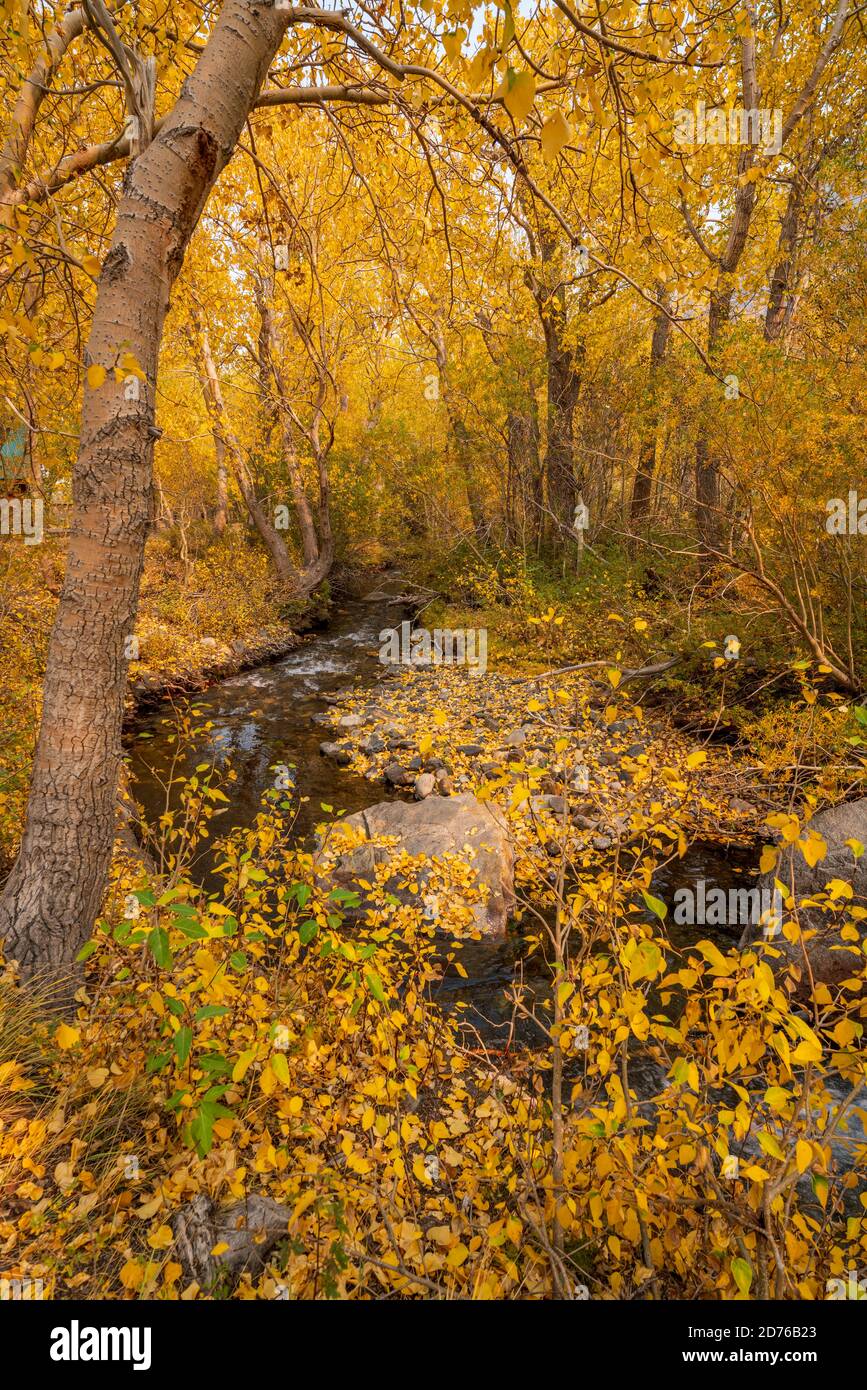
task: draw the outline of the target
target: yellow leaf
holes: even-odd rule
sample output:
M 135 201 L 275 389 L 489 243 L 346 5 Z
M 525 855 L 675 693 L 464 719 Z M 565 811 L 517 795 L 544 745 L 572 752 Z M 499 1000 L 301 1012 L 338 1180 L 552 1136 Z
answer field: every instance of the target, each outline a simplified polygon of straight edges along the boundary
M 81 263 L 86 272 L 93 278 L 97 278 L 100 275 L 101 265 L 99 258 L 92 254 L 86 254 L 82 259 Z
M 129 1290 L 135 1290 L 141 1285 L 144 1275 L 144 1270 L 139 1264 L 132 1260 L 125 1263 L 120 1272 L 120 1280 L 124 1287 Z
M 255 1053 L 255 1049 L 250 1049 L 241 1053 L 233 1069 L 232 1076 L 232 1080 L 237 1083 L 242 1080 L 253 1060 Z
M 55 1041 L 62 1050 L 68 1050 L 75 1046 L 80 1040 L 80 1030 L 72 1028 L 62 1022 L 57 1028 L 54 1035 Z
M 622 678 L 622 671 L 616 668 L 608 668 L 606 672 L 609 682 L 614 689 L 616 689 Z
M 827 844 L 821 835 L 816 832 L 810 832 L 806 840 L 799 840 L 798 845 L 808 865 L 812 868 L 827 855 Z
M 702 750 L 696 750 L 688 755 L 686 762 L 686 766 L 688 770 L 694 770 L 706 762 L 707 758 L 707 753 Z
M 533 74 L 527 71 L 518 72 L 509 68 L 496 94 L 501 98 L 510 114 L 517 121 L 522 121 L 528 116 L 533 106 L 535 97 L 535 80 Z
M 97 389 L 102 386 L 106 379 L 107 373 L 105 367 L 95 364 L 88 367 L 86 376 L 88 386 L 92 389 Z
M 812 1146 L 805 1140 L 802 1139 L 797 1141 L 796 1150 L 796 1162 L 799 1175 L 803 1174 L 810 1166 L 813 1160 L 813 1155 Z
M 760 872 L 764 874 L 769 872 L 774 869 L 777 863 L 778 856 L 778 852 L 774 847 L 769 845 L 763 849 L 760 859 Z
M 442 35 L 441 41 L 444 49 L 450 60 L 455 61 L 460 57 L 462 45 L 467 36 L 466 31 L 462 27 L 452 33 Z
M 558 109 L 544 122 L 541 132 L 541 145 L 544 157 L 549 160 L 553 160 L 557 158 L 560 152 L 573 136 L 570 126 L 563 113 Z

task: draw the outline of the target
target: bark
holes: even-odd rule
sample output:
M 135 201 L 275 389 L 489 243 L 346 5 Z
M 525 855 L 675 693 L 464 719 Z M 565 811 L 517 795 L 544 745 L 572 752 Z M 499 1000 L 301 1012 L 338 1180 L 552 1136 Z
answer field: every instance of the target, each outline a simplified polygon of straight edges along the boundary
M 0 936 L 25 977 L 44 972 L 67 997 L 75 958 L 99 910 L 111 858 L 121 752 L 120 735 L 127 675 L 126 638 L 134 632 L 145 543 L 151 513 L 155 396 L 159 349 L 170 293 L 210 189 L 233 150 L 284 32 L 286 13 L 245 0 L 226 0 L 194 72 L 185 80 L 179 99 L 154 140 L 127 171 L 111 248 L 102 267 L 86 362 L 111 367 L 124 349 L 134 353 L 145 377 L 137 402 L 129 400 L 110 370 L 101 387 L 85 385 L 79 451 L 73 478 L 73 512 L 66 577 L 48 652 L 42 717 L 21 849 L 0 901 Z
M 506 422 L 508 477 L 506 509 L 506 525 L 508 540 L 513 543 L 528 536 L 534 539 L 539 535 L 544 499 L 543 477 L 540 454 L 540 431 L 534 401 L 528 411 L 509 410 Z
M 670 334 L 671 321 L 667 313 L 661 310 L 657 316 L 652 337 L 649 372 L 649 400 L 631 502 L 630 524 L 632 531 L 638 530 L 646 520 L 652 492 L 659 424 L 659 394 L 658 375 L 663 362 Z M 659 288 L 656 296 L 666 309 L 670 306 L 663 290 Z
M 775 269 L 771 278 L 764 330 L 766 341 L 775 341 L 779 339 L 788 320 L 794 299 L 795 279 L 795 256 L 799 238 L 804 194 L 804 188 L 797 173 L 792 180 L 785 210 L 781 224 Z
M 547 357 L 547 423 L 548 433 L 545 466 L 549 510 L 556 528 L 556 540 L 572 539 L 575 509 L 580 489 L 574 461 L 574 415 L 580 391 L 580 379 L 576 355 L 564 342 L 566 328 L 565 295 L 561 289 L 540 308 Z
M 85 16 L 82 9 L 70 10 L 46 39 L 44 48 L 22 86 L 11 117 L 9 132 L 0 151 L 0 222 L 10 226 L 16 203 L 15 193 L 19 177 L 26 159 L 39 110 L 50 86 L 55 70 L 72 42 L 81 34 L 85 26 Z

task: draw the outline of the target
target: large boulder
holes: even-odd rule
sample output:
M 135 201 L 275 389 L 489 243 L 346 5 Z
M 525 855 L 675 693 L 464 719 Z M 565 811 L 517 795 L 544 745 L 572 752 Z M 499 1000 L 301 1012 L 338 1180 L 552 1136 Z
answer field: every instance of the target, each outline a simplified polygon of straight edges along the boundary
M 821 811 L 808 823 L 808 830 L 821 836 L 827 847 L 827 854 L 812 868 L 797 845 L 785 847 L 777 870 L 761 877 L 757 885 L 763 892 L 762 903 L 772 900 L 776 879 L 793 895 L 794 907 L 784 910 L 783 921 L 796 918 L 803 932 L 815 932 L 805 943 L 814 979 L 831 985 L 858 973 L 864 962 L 863 950 L 867 937 L 867 921 L 853 921 L 850 910 L 853 906 L 867 909 L 867 853 L 856 859 L 848 839 L 867 845 L 867 797 Z M 793 944 L 777 931 L 769 938 L 790 962 L 804 964 L 801 944 Z M 829 882 L 835 879 L 850 884 L 855 895 L 850 899 L 840 895 L 833 904 L 824 896 Z M 768 932 L 754 922 L 746 928 L 740 943 L 742 950 L 758 939 L 768 939 Z M 848 923 L 860 933 L 860 943 L 844 939 L 840 930 Z
M 419 859 L 418 870 L 409 875 L 423 888 L 446 875 L 447 890 L 460 894 L 462 882 L 468 886 L 472 921 L 489 938 L 503 935 L 514 901 L 514 853 L 508 830 L 487 806 L 468 793 L 449 797 L 429 797 L 419 802 L 390 801 L 376 804 L 339 821 L 324 838 L 316 857 L 318 866 L 332 886 L 361 892 L 364 907 L 368 891 L 359 882 L 370 883 L 380 866 L 394 867 L 397 880 L 402 862 Z M 410 899 L 395 881 L 385 880 L 385 887 L 405 902 Z M 435 907 L 430 915 L 440 915 Z M 457 865 L 462 872 L 452 872 Z

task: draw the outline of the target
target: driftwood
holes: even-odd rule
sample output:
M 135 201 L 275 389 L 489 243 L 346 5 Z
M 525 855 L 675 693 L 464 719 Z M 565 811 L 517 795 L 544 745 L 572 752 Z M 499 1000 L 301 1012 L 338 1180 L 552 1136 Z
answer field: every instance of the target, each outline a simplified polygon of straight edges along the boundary
M 231 1206 L 220 1208 L 206 1194 L 200 1193 L 172 1219 L 177 1255 L 187 1277 L 207 1290 L 226 1277 L 233 1283 L 245 1270 L 255 1275 L 262 1270 L 273 1247 L 287 1233 L 290 1217 L 288 1210 L 270 1197 L 254 1195 Z M 222 1254 L 214 1256 L 211 1252 L 222 1243 L 228 1247 Z
M 613 662 L 602 659 L 568 665 L 531 676 L 515 679 L 514 684 L 531 683 L 573 672 L 600 667 L 613 667 Z M 681 655 L 677 655 L 662 662 L 640 668 L 622 670 L 621 679 L 616 688 L 620 689 L 627 681 L 652 678 L 670 669 L 682 659 Z

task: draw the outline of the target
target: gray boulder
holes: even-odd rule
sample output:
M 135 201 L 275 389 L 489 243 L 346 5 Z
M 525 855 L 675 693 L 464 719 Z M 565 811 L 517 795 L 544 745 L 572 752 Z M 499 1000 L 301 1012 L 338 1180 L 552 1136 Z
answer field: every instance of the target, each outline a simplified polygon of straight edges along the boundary
M 369 879 L 378 864 L 388 864 L 398 851 L 435 860 L 447 855 L 460 856 L 473 867 L 476 882 L 489 890 L 484 904 L 474 903 L 472 910 L 478 928 L 489 938 L 503 935 L 514 903 L 514 853 L 509 833 L 487 806 L 468 793 L 449 797 L 429 796 L 418 802 L 382 802 L 345 818 L 338 824 L 362 832 L 365 841 L 345 851 L 330 852 L 328 835 L 317 855 L 317 862 L 334 886 L 359 892 L 364 908 L 364 890 L 359 887 L 359 879 Z M 430 879 L 429 871 L 422 869 L 417 876 L 421 887 Z M 396 844 L 377 843 L 385 837 L 396 840 Z M 410 902 L 411 897 L 399 890 L 396 895 Z
M 811 868 L 797 845 L 785 847 L 777 871 L 762 876 L 758 881 L 761 905 L 772 904 L 776 878 L 792 893 L 802 931 L 810 930 L 818 933 L 805 944 L 814 980 L 833 985 L 851 976 L 864 961 L 856 943 L 842 940 L 840 929 L 850 918 L 845 906 L 867 907 L 867 853 L 856 859 L 846 840 L 853 839 L 867 846 L 867 797 L 820 811 L 808 824 L 808 829 L 822 836 L 827 846 L 827 855 Z M 838 910 L 832 911 L 820 905 L 800 905 L 823 892 L 832 878 L 850 883 L 855 894 L 851 900 L 838 899 Z M 803 964 L 802 947 L 788 942 L 783 935 L 776 933 L 769 939 L 788 961 Z M 744 931 L 740 945 L 743 950 L 757 940 L 770 938 L 758 922 L 753 922 Z M 863 948 L 867 925 L 856 922 Z

